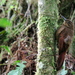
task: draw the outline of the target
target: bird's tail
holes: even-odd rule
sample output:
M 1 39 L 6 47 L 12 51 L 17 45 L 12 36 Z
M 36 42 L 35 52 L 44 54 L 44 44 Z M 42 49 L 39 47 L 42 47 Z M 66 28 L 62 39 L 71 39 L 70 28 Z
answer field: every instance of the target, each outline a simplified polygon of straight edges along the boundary
M 64 61 L 66 52 L 65 51 L 61 53 L 58 58 L 57 63 L 57 71 L 61 69 Z

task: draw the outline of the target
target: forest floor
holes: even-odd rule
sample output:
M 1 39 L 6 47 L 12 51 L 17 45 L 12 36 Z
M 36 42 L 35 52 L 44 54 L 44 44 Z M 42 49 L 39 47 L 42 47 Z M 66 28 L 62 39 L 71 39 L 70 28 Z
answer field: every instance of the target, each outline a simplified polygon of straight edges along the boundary
M 28 62 L 24 65 L 26 65 L 26 67 L 23 72 L 24 72 L 24 75 L 34 75 L 36 70 L 36 65 L 34 64 L 36 64 L 37 50 L 37 34 L 36 33 L 37 29 L 35 23 L 34 23 L 28 27 L 28 34 L 26 35 L 21 36 L 24 38 L 22 39 L 21 40 L 20 36 L 18 36 L 14 39 L 13 44 L 11 41 L 13 40 L 11 39 L 12 40 L 8 42 L 12 45 L 11 46 L 12 56 L 11 56 L 6 53 L 3 54 L 3 57 L 1 61 L 0 60 L 0 64 L 3 64 L 5 65 L 1 65 L 0 68 L 0 75 L 5 75 L 11 70 L 15 69 L 16 66 L 11 64 L 15 62 L 13 61 L 22 60 L 20 61 L 24 61 Z M 7 62 L 7 64 L 4 64 L 5 63 Z
M 19 60 L 28 62 L 24 64 L 26 65 L 26 66 L 23 72 L 24 74 L 22 75 L 34 75 L 36 71 L 36 65 L 37 51 L 37 26 L 36 28 L 37 24 L 36 26 L 35 23 L 31 24 L 27 29 L 28 30 L 27 33 L 28 31 L 27 35 L 22 35 L 22 38 L 19 36 L 16 37 L 12 43 L 12 38 L 11 41 L 8 42 L 12 45 L 11 46 L 12 55 L 8 55 L 7 53 L 4 53 L 1 62 L 0 60 L 0 64 L 4 64 L 5 65 L 0 65 L 0 75 L 7 75 L 8 72 L 16 68 L 16 65 L 12 65 L 14 62 L 15 61 Z M 69 72 L 67 73 L 70 73 L 66 75 L 72 75 L 70 74 L 71 70 L 75 71 L 75 60 L 69 53 L 68 56 L 67 54 L 65 58 L 66 64 L 66 70 L 67 68 Z M 7 64 L 4 63 L 8 62 L 7 63 Z

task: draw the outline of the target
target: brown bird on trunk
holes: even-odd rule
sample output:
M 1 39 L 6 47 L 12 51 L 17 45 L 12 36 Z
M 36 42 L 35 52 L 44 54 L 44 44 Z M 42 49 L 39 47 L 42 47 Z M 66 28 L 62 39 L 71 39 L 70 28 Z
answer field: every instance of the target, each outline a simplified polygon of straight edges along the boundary
M 66 54 L 72 41 L 73 36 L 74 32 L 74 28 L 73 30 L 74 26 L 73 28 L 73 23 L 69 20 L 65 18 L 62 16 L 65 20 L 61 26 L 57 31 L 56 34 L 56 38 L 59 50 L 59 54 L 57 62 L 57 71 L 61 69 L 65 58 L 65 54 Z

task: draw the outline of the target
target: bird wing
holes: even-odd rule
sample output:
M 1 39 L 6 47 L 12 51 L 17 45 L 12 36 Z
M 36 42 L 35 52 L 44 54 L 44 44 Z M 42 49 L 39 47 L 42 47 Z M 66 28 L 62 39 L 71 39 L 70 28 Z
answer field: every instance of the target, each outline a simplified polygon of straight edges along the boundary
M 64 49 L 63 48 L 65 43 L 64 42 L 64 38 L 63 34 L 60 34 L 58 41 L 59 53 L 60 54 Z
M 56 37 L 58 38 L 59 34 L 66 28 L 63 26 L 62 26 L 59 28 L 58 29 L 56 33 Z
M 67 51 L 68 48 L 70 43 L 71 43 L 71 38 L 66 32 L 64 28 L 59 35 L 58 41 L 59 53 L 59 54 L 65 51 Z M 64 32 L 65 32 L 65 33 L 64 34 Z

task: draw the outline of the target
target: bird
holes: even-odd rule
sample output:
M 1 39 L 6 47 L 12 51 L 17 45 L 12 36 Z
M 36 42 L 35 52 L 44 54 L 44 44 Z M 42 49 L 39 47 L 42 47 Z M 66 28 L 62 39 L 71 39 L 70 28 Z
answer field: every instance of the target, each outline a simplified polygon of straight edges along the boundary
M 57 29 L 56 33 L 56 37 L 58 49 L 58 54 L 57 65 L 57 69 L 56 67 L 57 71 L 61 69 L 62 69 L 62 65 L 63 65 L 66 53 L 67 53 L 70 46 L 71 45 L 74 33 L 74 26 L 72 22 L 73 21 L 71 21 L 68 19 L 67 19 L 61 15 L 62 18 L 64 18 L 64 21 L 62 25 Z

